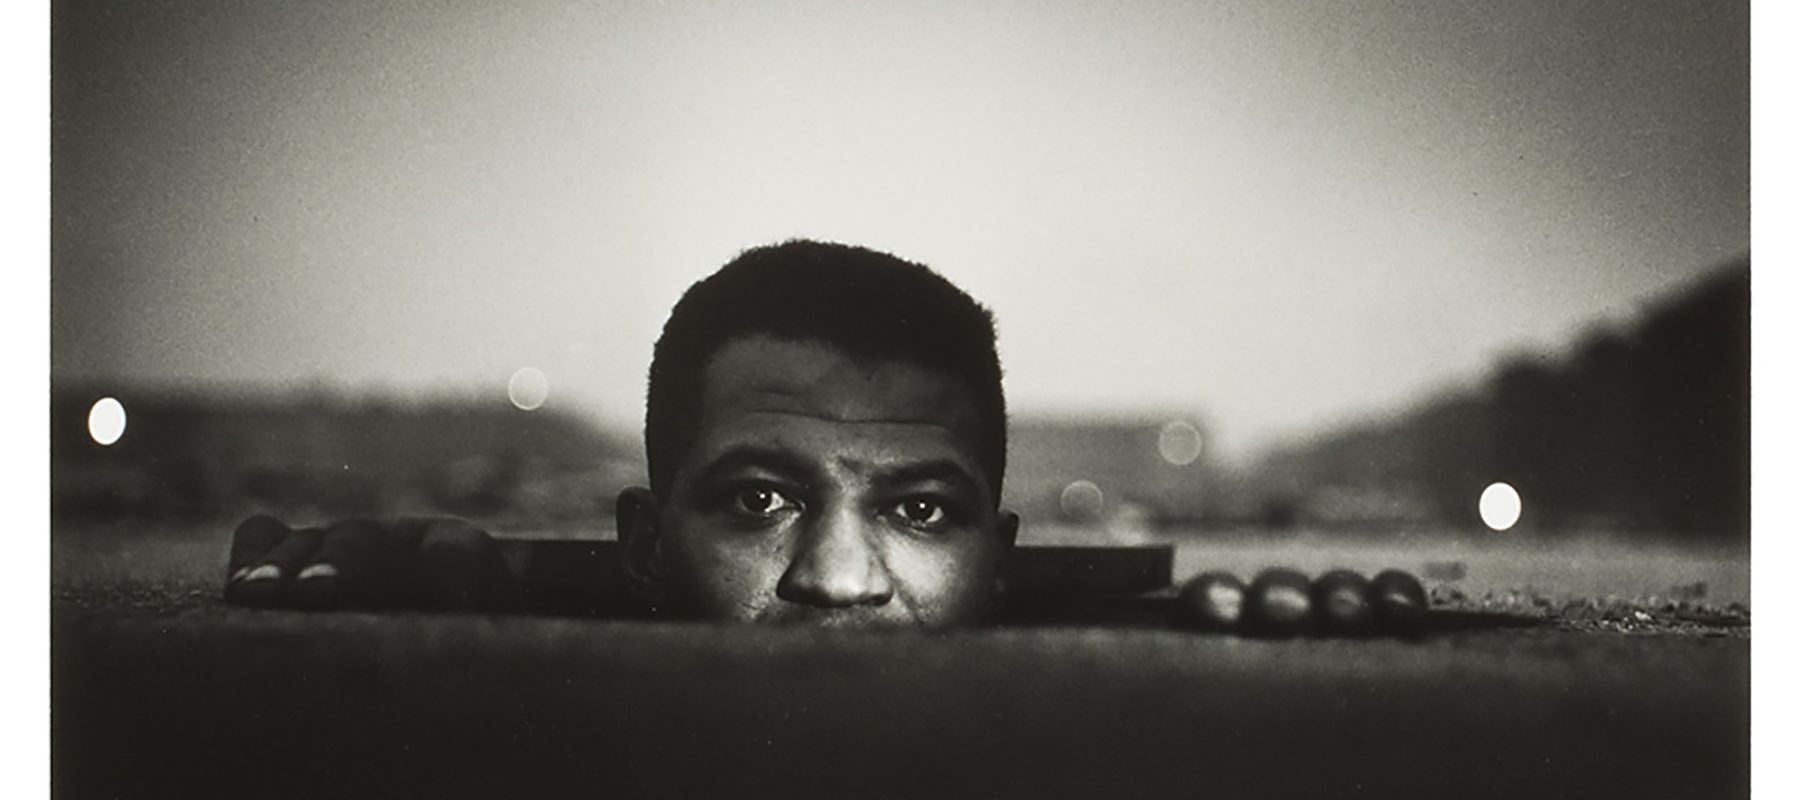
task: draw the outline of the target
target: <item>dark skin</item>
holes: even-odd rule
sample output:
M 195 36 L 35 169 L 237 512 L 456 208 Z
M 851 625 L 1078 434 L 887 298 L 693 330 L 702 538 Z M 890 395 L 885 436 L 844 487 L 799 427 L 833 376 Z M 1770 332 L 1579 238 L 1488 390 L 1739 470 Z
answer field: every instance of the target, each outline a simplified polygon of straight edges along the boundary
M 994 485 L 976 464 L 980 422 L 971 390 L 948 376 L 902 362 L 861 363 L 827 346 L 754 337 L 726 345 L 707 366 L 695 434 L 663 498 L 645 488 L 627 489 L 616 504 L 627 582 L 637 596 L 665 612 L 688 618 L 853 627 L 957 625 L 986 621 L 997 610 L 1002 593 L 1002 567 L 1017 533 L 1018 517 L 1000 510 Z M 489 536 L 458 520 L 355 521 L 297 532 L 268 517 L 255 517 L 239 528 L 233 544 L 227 599 L 254 605 L 498 608 L 515 607 L 519 592 Z
M 520 584 L 507 568 L 492 537 L 463 520 L 438 518 L 412 518 L 396 520 L 345 520 L 326 527 L 294 529 L 267 515 L 256 515 L 240 525 L 233 536 L 225 596 L 228 601 L 249 605 L 307 608 L 407 608 L 453 610 L 514 609 L 523 603 Z
M 1019 517 L 999 509 L 997 492 L 975 456 L 981 423 L 972 391 L 948 375 L 905 362 L 858 360 L 828 345 L 757 337 L 730 342 L 707 363 L 693 436 L 661 494 L 639 486 L 623 491 L 616 506 L 626 581 L 633 593 L 660 612 L 682 618 L 841 627 L 947 626 L 983 623 L 993 618 L 1004 602 L 1003 567 L 1017 535 Z M 297 531 L 265 515 L 241 524 L 233 541 L 226 598 L 242 604 L 310 608 L 518 609 L 523 595 L 490 536 L 464 521 L 447 519 L 356 520 Z
M 1002 564 L 1015 539 L 1019 518 L 998 510 L 996 489 L 980 469 L 974 448 L 981 426 L 971 390 L 951 378 L 907 363 L 860 362 L 824 345 L 753 338 L 730 343 L 707 366 L 695 437 L 664 499 L 647 492 L 628 492 L 620 505 L 619 527 L 629 581 L 640 594 L 687 617 L 846 626 L 958 624 L 986 620 L 998 605 Z

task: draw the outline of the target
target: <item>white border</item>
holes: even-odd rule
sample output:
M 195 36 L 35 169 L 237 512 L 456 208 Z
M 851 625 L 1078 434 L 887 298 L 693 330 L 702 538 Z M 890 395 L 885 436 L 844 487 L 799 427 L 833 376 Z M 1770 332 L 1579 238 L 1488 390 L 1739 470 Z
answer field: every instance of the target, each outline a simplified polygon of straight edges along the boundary
M 1793 619 L 1799 603 L 1785 573 L 1795 562 L 1796 516 L 1788 481 L 1793 475 L 1794 415 L 1800 412 L 1800 400 L 1793 388 L 1794 213 L 1793 148 L 1800 133 L 1792 123 L 1794 62 L 1794 5 L 1764 1 L 1753 5 L 1752 46 L 1752 480 L 1753 614 L 1752 677 L 1752 797 L 1793 797 L 1792 746 L 1795 740 L 1792 641 Z
M 5 185 L 0 234 L 8 256 L 0 295 L 6 392 L 0 392 L 0 419 L 5 419 L 5 473 L 0 482 L 4 488 L 5 554 L 14 561 L 0 584 L 0 607 L 5 608 L 7 652 L 0 696 L 0 721 L 7 797 L 40 797 L 49 795 L 49 485 L 48 480 L 49 316 L 49 3 L 8 3 L 0 14 L 0 75 L 4 75 L 6 117 L 3 166 L 0 173 Z

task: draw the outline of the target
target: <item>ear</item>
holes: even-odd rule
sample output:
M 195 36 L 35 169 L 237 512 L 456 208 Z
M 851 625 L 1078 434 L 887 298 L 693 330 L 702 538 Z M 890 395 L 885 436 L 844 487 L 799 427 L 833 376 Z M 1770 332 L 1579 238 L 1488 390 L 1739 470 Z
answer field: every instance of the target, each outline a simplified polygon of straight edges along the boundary
M 621 562 L 627 587 L 636 598 L 653 606 L 661 604 L 664 596 L 663 573 L 657 515 L 658 508 L 655 496 L 649 489 L 642 487 L 629 487 L 620 492 L 615 505 L 615 522 L 622 552 Z
M 996 531 L 1001 540 L 1002 548 L 1009 553 L 1015 545 L 1020 525 L 1020 518 L 1018 514 L 1008 511 L 1001 511 L 998 516 Z
M 1006 606 L 1009 596 L 1009 588 L 1008 576 L 1011 571 L 1011 563 L 1021 519 L 1015 512 L 1001 511 L 996 522 L 995 533 L 998 538 L 1001 549 L 1000 568 L 995 576 L 992 599 L 995 608 Z

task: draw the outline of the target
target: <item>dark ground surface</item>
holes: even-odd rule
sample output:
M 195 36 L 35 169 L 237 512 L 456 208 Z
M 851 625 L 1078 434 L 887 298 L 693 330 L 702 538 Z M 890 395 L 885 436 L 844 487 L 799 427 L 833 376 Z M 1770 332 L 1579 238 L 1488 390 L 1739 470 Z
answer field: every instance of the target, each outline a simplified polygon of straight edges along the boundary
M 1747 633 L 1713 629 L 1632 633 L 1556 624 L 1439 632 L 1417 640 L 1251 640 L 1139 626 L 1039 626 L 945 633 L 861 633 L 549 618 L 254 611 L 199 602 L 183 611 L 104 609 L 63 599 L 53 610 L 53 781 L 58 797 L 543 796 L 810 796 L 850 790 L 862 796 L 1607 797 L 1742 797 L 1748 783 L 1749 643 Z
M 1738 581 L 1707 558 L 1654 577 L 1664 593 L 1561 594 L 1480 583 L 1487 561 L 1470 560 L 1463 580 L 1428 580 L 1438 607 L 1432 632 L 1416 639 L 1259 640 L 1176 631 L 1153 610 L 1057 617 L 983 631 L 858 633 L 586 619 L 398 613 L 300 613 L 230 608 L 218 602 L 213 545 L 196 545 L 207 563 L 178 569 L 109 545 L 104 559 L 85 558 L 65 540 L 57 545 L 52 612 L 53 782 L 56 797 L 806 796 L 847 793 L 877 797 L 1741 797 L 1749 794 L 1750 632 L 1746 604 L 1667 579 L 1698 574 L 1716 587 Z

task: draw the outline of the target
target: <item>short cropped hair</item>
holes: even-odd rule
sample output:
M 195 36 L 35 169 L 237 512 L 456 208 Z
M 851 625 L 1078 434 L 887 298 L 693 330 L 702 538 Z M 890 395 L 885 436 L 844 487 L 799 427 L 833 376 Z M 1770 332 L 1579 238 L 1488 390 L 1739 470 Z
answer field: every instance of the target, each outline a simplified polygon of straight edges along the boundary
M 974 454 L 999 499 L 1006 460 L 1006 414 L 992 313 L 929 267 L 865 248 L 810 240 L 793 240 L 746 250 L 720 270 L 690 287 L 676 304 L 655 346 L 649 376 L 645 436 L 651 488 L 661 496 L 673 486 L 675 472 L 691 445 L 704 372 L 713 357 L 729 343 L 760 334 L 789 341 L 821 343 L 838 349 L 853 357 L 901 361 L 943 373 L 966 385 L 977 399 L 980 431 Z

